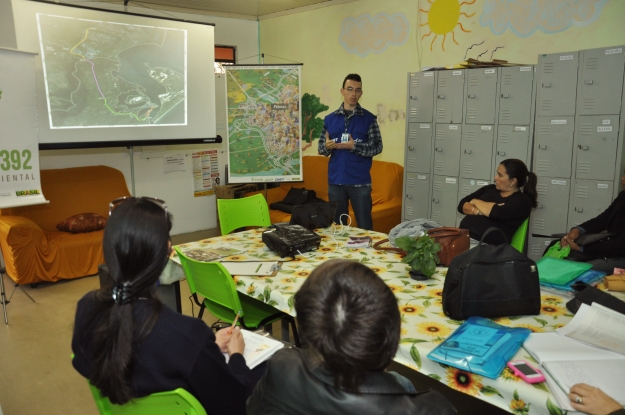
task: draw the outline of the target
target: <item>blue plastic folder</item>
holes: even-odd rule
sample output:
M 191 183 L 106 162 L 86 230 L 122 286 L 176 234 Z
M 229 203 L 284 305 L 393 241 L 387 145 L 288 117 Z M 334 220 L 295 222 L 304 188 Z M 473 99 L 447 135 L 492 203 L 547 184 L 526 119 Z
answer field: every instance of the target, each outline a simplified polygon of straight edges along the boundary
M 606 276 L 605 272 L 589 269 L 565 284 L 561 284 L 549 283 L 540 281 L 540 285 L 556 289 L 573 293 L 575 291 L 572 287 L 574 283 L 581 282 L 585 283 L 589 285 L 595 285 L 600 281 Z
M 490 378 L 497 378 L 507 363 L 518 350 L 532 331 L 524 328 L 509 328 L 495 323 L 488 319 L 480 317 L 469 317 L 454 333 L 426 356 L 431 360 Z

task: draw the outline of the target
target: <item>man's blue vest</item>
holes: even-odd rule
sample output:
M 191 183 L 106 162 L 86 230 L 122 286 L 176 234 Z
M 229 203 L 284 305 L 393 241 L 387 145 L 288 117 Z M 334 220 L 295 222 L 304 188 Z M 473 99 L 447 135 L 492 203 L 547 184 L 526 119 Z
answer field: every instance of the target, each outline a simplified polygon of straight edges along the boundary
M 330 158 L 328 168 L 328 183 L 334 185 L 355 185 L 370 184 L 371 180 L 370 171 L 372 163 L 372 157 L 364 157 L 345 149 L 334 149 Z M 326 116 L 324 122 L 325 127 L 331 139 L 340 144 L 342 134 L 346 132 L 351 135 L 355 142 L 367 142 L 368 138 L 367 134 L 370 126 L 375 119 L 375 116 L 367 110 L 362 109 L 364 115 L 353 114 L 349 119 L 347 125 L 344 115 L 332 113 Z

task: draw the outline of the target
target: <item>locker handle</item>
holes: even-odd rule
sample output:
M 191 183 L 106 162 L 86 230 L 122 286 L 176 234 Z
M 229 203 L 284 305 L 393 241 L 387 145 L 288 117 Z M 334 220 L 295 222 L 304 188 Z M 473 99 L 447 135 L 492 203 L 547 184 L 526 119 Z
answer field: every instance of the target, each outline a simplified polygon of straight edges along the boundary
M 475 98 L 475 95 L 474 94 L 470 94 L 469 93 L 468 98 L 473 99 Z
M 432 202 L 437 203 L 439 203 L 439 199 L 434 198 L 433 197 Z
M 551 87 L 551 83 L 542 83 L 542 87 L 545 88 L 549 88 Z
M 593 80 L 586 80 L 583 82 L 587 85 L 591 85 L 593 84 Z
M 509 98 L 509 94 L 503 94 L 502 92 L 501 97 L 502 98 Z
M 547 148 L 547 145 L 540 145 L 539 143 L 538 148 L 544 150 L 548 149 Z
M 444 99 L 445 97 L 445 95 L 441 95 L 443 94 L 439 95 L 438 94 L 438 99 Z
M 410 96 L 410 99 L 413 100 L 417 100 L 417 96 Z
M 499 151 L 498 150 L 497 155 L 501 156 L 505 156 L 506 152 L 505 154 L 505 151 Z
M 539 209 L 543 209 L 544 205 L 540 204 L 538 204 L 537 207 Z
M 575 211 L 581 213 L 583 213 L 583 208 L 579 208 L 575 207 L 574 210 Z
M 442 148 L 436 147 L 435 150 L 437 152 L 441 152 L 444 150 Z
M 406 195 L 407 200 L 408 199 L 412 199 L 412 195 Z
M 412 151 L 413 150 L 416 148 L 413 146 L 408 146 L 408 150 Z
M 589 148 L 589 146 L 586 146 L 578 145 L 578 149 L 583 150 L 588 150 Z
M 473 152 L 469 149 L 465 149 L 464 152 L 466 154 L 470 154 Z

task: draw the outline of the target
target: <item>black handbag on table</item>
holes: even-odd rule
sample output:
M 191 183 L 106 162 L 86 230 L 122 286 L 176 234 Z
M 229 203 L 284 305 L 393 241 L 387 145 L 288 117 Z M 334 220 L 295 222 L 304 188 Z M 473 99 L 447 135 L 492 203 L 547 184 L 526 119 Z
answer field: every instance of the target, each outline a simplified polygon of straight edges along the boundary
M 508 244 L 494 245 L 483 245 L 481 241 L 477 246 L 455 257 L 449 266 L 443 289 L 443 312 L 454 320 L 464 320 L 472 316 L 489 317 L 498 317 L 522 315 L 536 315 L 540 313 L 541 304 L 539 278 L 536 263 Z M 483 234 L 482 239 L 491 231 L 503 232 L 497 228 L 491 227 Z
M 582 303 L 590 305 L 595 302 L 620 313 L 625 315 L 625 302 L 614 296 L 595 287 L 581 282 L 577 282 L 572 287 L 576 290 L 575 297 L 568 302 L 566 304 L 567 309 L 573 313 L 576 314 Z

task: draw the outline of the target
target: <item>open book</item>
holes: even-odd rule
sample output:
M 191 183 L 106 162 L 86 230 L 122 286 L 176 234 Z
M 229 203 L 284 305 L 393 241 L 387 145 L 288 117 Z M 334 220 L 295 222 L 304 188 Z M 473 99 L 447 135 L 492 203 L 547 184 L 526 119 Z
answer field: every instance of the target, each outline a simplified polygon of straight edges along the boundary
M 284 347 L 283 343 L 274 339 L 270 338 L 268 333 L 263 334 L 246 330 L 241 330 L 245 343 L 245 347 L 243 355 L 245 358 L 247 366 L 252 369 L 268 359 L 279 350 Z M 227 362 L 229 358 L 227 353 L 224 353 Z

